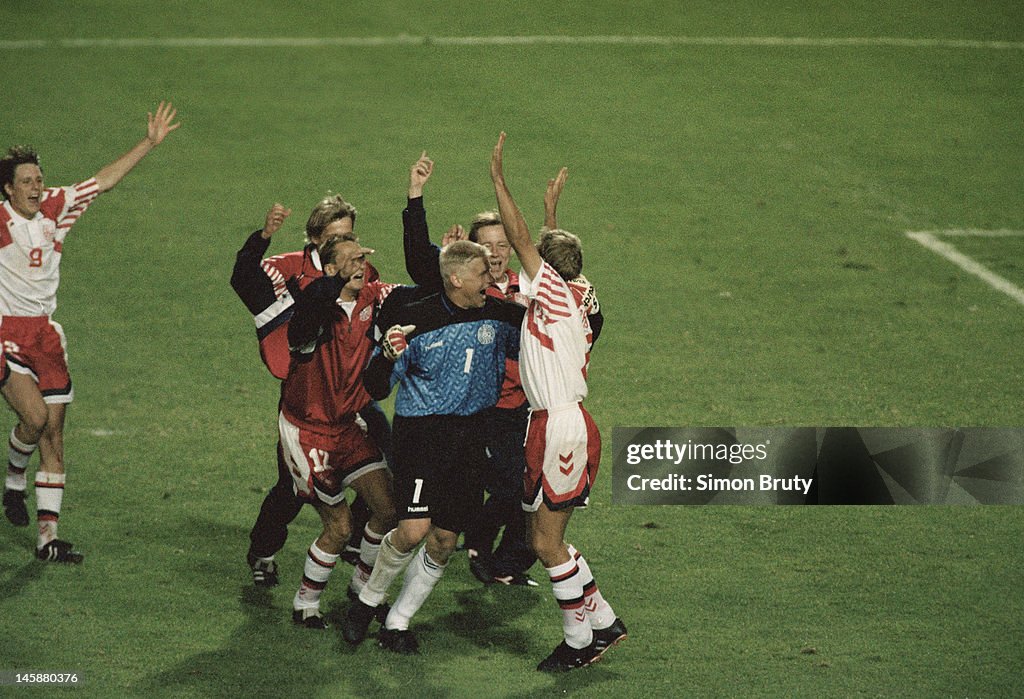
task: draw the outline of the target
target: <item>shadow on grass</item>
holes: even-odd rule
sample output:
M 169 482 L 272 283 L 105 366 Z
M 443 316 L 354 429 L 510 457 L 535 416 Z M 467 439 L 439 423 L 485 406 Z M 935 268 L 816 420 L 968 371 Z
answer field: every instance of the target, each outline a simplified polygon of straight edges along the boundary
M 536 651 L 530 647 L 530 640 L 536 637 L 520 628 L 515 628 L 511 623 L 525 615 L 538 605 L 544 592 L 537 588 L 490 585 L 471 590 L 459 591 L 454 596 L 459 608 L 436 622 L 444 627 L 447 632 L 465 639 L 481 648 L 499 648 L 504 651 L 529 660 Z
M 290 622 L 290 610 L 275 606 L 270 590 L 245 585 L 240 589 L 239 604 L 246 617 L 244 622 L 233 631 L 220 648 L 191 655 L 164 671 L 148 676 L 132 686 L 132 693 L 162 696 L 235 697 L 245 694 L 268 697 L 317 695 L 323 688 L 347 686 L 346 695 L 381 696 L 387 694 L 386 688 L 376 683 L 371 675 L 354 666 L 353 651 L 343 642 L 335 622 L 327 631 L 315 631 L 296 626 Z M 324 617 L 337 622 L 344 610 L 331 609 Z
M 38 561 L 33 558 L 21 566 L 5 565 L 0 564 L 0 598 L 7 600 L 19 596 L 28 585 L 41 577 L 46 565 L 56 565 Z
M 522 667 L 524 684 L 520 697 L 534 696 L 538 681 L 560 693 L 586 692 L 586 687 L 617 678 L 597 668 L 571 673 L 572 677 L 540 677 L 533 667 L 550 650 L 528 622 L 538 604 L 550 602 L 550 614 L 543 614 L 552 648 L 560 635 L 558 612 L 546 588 L 483 586 L 453 591 L 447 602 L 450 612 L 413 620 L 412 627 L 421 641 L 421 655 L 397 656 L 375 647 L 379 626 L 372 622 L 368 637 L 358 648 L 346 644 L 339 630 L 349 603 L 342 594 L 347 574 L 333 581 L 323 602 L 327 631 L 313 631 L 291 623 L 290 593 L 300 568 L 282 577 L 282 587 L 267 589 L 252 586 L 242 552 L 230 560 L 221 555 L 197 556 L 192 571 L 200 582 L 198 594 L 209 595 L 211 604 L 222 604 L 228 592 L 241 615 L 215 610 L 208 620 L 180 619 L 175 663 L 132 682 L 128 693 L 161 696 L 235 697 L 245 693 L 261 696 L 315 696 L 326 692 L 355 697 L 415 696 L 427 699 L 466 696 L 482 681 L 486 683 L 488 664 L 505 654 Z M 204 540 L 212 548 L 248 541 L 242 528 L 196 520 L 197 527 L 217 534 Z M 479 672 L 453 674 L 447 658 L 472 658 L 479 656 Z M 434 597 L 448 585 L 469 577 L 462 560 L 449 571 Z M 236 595 L 224 589 L 224 580 L 245 578 Z M 210 628 L 210 624 L 222 623 L 233 617 L 231 627 Z M 289 547 L 302 547 L 300 541 L 289 542 Z M 507 665 L 496 672 L 508 673 Z

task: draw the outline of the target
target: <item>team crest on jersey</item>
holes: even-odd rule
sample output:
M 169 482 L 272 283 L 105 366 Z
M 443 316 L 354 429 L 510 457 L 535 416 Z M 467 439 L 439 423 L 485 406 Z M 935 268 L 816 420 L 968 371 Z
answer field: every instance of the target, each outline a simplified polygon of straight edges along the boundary
M 367 306 L 360 312 L 359 318 L 361 322 L 366 322 L 370 320 L 372 316 L 373 311 L 372 306 Z
M 49 219 L 44 218 L 41 224 L 42 228 L 42 232 L 47 243 L 53 243 L 57 232 L 56 223 Z
M 479 343 L 485 345 L 492 344 L 495 340 L 495 330 L 493 326 L 489 324 L 485 324 L 480 326 L 477 333 L 477 339 Z

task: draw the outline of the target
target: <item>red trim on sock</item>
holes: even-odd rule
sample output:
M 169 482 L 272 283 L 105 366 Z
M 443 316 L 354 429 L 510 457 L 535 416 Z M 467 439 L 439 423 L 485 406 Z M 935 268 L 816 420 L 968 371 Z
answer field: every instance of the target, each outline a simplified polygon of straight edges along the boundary
M 575 610 L 583 608 L 584 604 L 584 599 L 582 597 L 568 600 L 557 600 L 560 608 L 564 610 Z
M 570 578 L 578 573 L 579 569 L 577 565 L 573 566 L 572 570 L 560 576 L 550 578 L 552 583 L 556 583 L 561 582 Z
M 326 568 L 333 569 L 337 562 L 329 563 L 322 561 L 316 557 L 311 549 L 307 551 L 308 557 L 316 564 Z
M 321 582 L 312 580 L 303 574 L 302 581 L 302 585 L 307 588 L 315 590 L 322 590 L 326 587 L 327 581 Z
M 15 445 L 14 445 L 13 441 L 9 440 L 9 448 L 16 452 L 25 456 L 31 456 L 35 450 L 34 448 L 26 452 L 22 450 Z

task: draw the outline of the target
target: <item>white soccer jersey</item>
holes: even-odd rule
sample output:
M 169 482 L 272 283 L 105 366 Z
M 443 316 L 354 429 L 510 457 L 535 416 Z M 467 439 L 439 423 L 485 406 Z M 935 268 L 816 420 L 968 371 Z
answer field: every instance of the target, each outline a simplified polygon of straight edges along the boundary
M 56 295 L 59 282 L 59 269 L 64 239 L 71 227 L 100 192 L 95 178 L 72 186 L 46 189 L 41 200 L 39 212 L 30 220 L 16 213 L 7 200 L 0 207 L 0 314 L 14 316 L 36 316 L 51 315 L 56 308 Z
M 587 396 L 586 375 L 593 338 L 588 315 L 589 308 L 580 307 L 583 291 L 566 282 L 547 262 L 543 262 L 536 280 L 528 279 L 524 272 L 520 276 L 520 286 L 530 300 L 523 322 L 520 351 L 520 373 L 524 390 L 531 407 L 535 409 L 550 409 L 581 401 Z

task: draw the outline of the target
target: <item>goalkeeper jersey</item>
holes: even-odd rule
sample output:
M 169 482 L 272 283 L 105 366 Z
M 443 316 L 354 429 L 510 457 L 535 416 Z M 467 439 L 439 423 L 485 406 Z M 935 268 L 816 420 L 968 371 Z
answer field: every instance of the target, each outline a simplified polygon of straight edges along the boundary
M 377 347 L 363 379 L 372 397 L 379 400 L 387 396 L 393 386 L 399 385 L 395 403 L 395 414 L 407 417 L 434 415 L 471 415 L 494 406 L 498 399 L 505 371 L 505 358 L 516 358 L 519 348 L 519 328 L 524 310 L 522 306 L 487 296 L 483 307 L 467 309 L 456 307 L 442 291 L 388 313 L 388 324 L 413 325 L 417 327 L 408 336 L 408 349 L 392 364 Z

